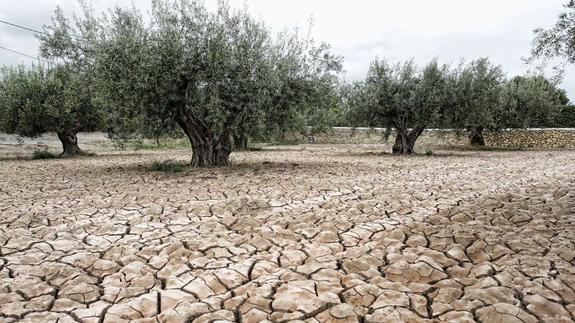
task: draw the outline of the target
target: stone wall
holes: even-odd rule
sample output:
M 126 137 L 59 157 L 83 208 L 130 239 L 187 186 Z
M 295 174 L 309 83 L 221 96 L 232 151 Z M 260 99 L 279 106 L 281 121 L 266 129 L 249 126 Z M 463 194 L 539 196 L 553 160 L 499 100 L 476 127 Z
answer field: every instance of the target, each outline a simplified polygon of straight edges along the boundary
M 491 133 L 486 139 L 489 145 L 499 147 L 513 147 L 544 148 L 575 148 L 575 128 L 566 128 L 564 129 L 510 129 L 499 132 Z
M 545 149 L 554 148 L 575 148 L 575 128 L 569 128 L 565 129 L 509 129 L 496 132 L 485 132 L 485 138 L 488 146 L 499 147 L 519 147 Z M 367 128 L 353 128 L 335 127 L 324 133 L 320 134 L 314 136 L 315 142 L 321 144 L 382 144 L 386 143 L 384 137 L 385 129 L 377 128 L 373 129 Z M 432 147 L 449 146 L 459 146 L 468 144 L 468 139 L 466 133 L 448 129 L 428 129 L 422 135 L 416 144 L 419 146 L 428 146 Z M 387 144 L 391 144 L 396 134 L 392 132 Z M 303 143 L 306 138 L 302 138 Z

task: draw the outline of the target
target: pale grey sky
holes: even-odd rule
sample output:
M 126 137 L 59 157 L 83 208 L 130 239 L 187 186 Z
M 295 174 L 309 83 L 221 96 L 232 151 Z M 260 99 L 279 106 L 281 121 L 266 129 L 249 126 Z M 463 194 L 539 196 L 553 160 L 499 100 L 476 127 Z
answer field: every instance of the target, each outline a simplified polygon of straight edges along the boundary
M 509 75 L 522 74 L 531 68 L 523 63 L 521 59 L 529 54 L 534 28 L 552 26 L 567 0 L 410 0 L 406 1 L 388 0 L 366 0 L 344 1 L 322 0 L 285 0 L 281 1 L 259 0 L 231 0 L 231 5 L 239 7 L 246 3 L 254 15 L 260 18 L 277 31 L 296 26 L 307 28 L 309 18 L 313 17 L 314 24 L 312 34 L 316 40 L 330 43 L 336 53 L 345 57 L 346 79 L 357 79 L 364 76 L 370 61 L 376 56 L 394 61 L 401 61 L 412 58 L 422 65 L 434 57 L 443 62 L 457 63 L 460 59 L 470 60 L 487 55 L 497 64 L 501 64 Z M 76 0 L 0 0 L 0 19 L 38 29 L 48 22 L 57 4 L 69 13 L 77 8 Z M 0 23 L 0 46 L 16 50 L 33 56 L 38 55 L 38 42 L 32 34 Z M 116 5 L 124 6 L 132 3 L 146 11 L 150 6 L 150 0 L 92 0 L 98 11 Z M 31 63 L 31 59 L 0 49 L 0 64 Z M 569 66 L 562 85 L 568 92 L 571 99 L 575 101 L 575 68 Z M 215 6 L 216 0 L 207 0 L 208 5 Z

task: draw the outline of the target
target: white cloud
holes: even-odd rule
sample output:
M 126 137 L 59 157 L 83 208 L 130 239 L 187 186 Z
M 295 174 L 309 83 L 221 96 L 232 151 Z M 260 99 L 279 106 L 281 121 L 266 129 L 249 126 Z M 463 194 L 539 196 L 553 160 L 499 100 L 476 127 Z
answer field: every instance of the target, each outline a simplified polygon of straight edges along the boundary
M 421 64 L 436 56 L 442 62 L 457 62 L 462 58 L 470 60 L 482 56 L 488 56 L 511 74 L 524 73 L 528 68 L 520 59 L 529 54 L 533 29 L 552 25 L 563 8 L 564 0 L 416 0 L 400 1 L 382 0 L 378 1 L 368 0 L 345 1 L 311 0 L 272 1 L 268 0 L 230 0 L 232 6 L 241 7 L 245 2 L 254 15 L 261 18 L 276 31 L 293 27 L 307 28 L 309 18 L 313 16 L 314 25 L 312 33 L 316 40 L 331 43 L 336 53 L 343 55 L 348 78 L 355 79 L 363 76 L 371 59 L 376 56 L 397 60 L 413 58 Z M 48 21 L 56 4 L 68 11 L 78 7 L 73 0 L 0 0 L 0 18 L 34 28 L 39 28 Z M 0 24 L 0 45 L 34 55 L 38 54 L 38 42 L 30 33 Z M 102 10 L 113 5 L 131 5 L 133 0 L 93 0 L 97 9 Z M 10 64 L 30 60 L 4 51 L 0 51 L 0 64 Z M 564 85 L 575 100 L 575 69 L 569 68 Z M 148 1 L 134 1 L 137 7 L 147 11 L 150 5 Z M 216 0 L 207 0 L 208 5 L 215 6 Z

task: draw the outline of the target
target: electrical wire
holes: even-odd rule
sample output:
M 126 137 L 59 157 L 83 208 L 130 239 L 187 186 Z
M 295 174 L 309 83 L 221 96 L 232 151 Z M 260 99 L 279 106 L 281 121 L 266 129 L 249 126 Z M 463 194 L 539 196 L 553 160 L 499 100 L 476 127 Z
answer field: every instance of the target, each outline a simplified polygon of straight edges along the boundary
M 14 50 L 11 49 L 0 45 L 0 49 L 1 49 L 17 54 L 28 57 L 29 58 L 35 59 L 37 60 L 41 60 L 41 58 L 24 53 Z
M 47 35 L 47 33 L 27 27 L 13 23 L 7 21 L 1 20 L 0 19 L 0 23 L 2 23 L 18 28 L 32 32 L 36 33 L 41 34 Z

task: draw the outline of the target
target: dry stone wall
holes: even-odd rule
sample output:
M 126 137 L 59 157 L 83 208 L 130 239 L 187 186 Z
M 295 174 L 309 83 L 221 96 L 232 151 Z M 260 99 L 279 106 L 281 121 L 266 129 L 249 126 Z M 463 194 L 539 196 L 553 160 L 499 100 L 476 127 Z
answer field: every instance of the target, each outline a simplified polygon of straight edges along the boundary
M 508 129 L 496 132 L 485 132 L 485 137 L 487 145 L 497 147 L 520 147 L 546 149 L 551 148 L 575 148 L 575 128 L 553 129 Z M 385 129 L 379 128 L 355 128 L 335 127 L 324 133 L 320 134 L 314 136 L 315 143 L 326 144 L 378 144 L 385 143 Z M 465 132 L 448 129 L 428 129 L 422 135 L 418 141 L 418 146 L 454 146 L 465 145 L 469 142 Z M 390 139 L 387 143 L 390 143 L 396 133 L 392 132 Z M 306 137 L 301 140 L 306 141 Z

